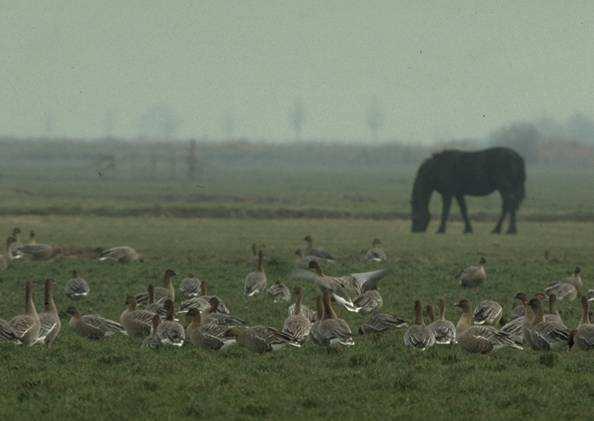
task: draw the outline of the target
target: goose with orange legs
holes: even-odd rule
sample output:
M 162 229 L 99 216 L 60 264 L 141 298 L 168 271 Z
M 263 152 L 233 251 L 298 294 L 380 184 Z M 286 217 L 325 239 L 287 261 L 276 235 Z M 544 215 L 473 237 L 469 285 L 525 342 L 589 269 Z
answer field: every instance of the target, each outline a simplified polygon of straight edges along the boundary
M 431 322 L 428 327 L 433 332 L 435 339 L 435 343 L 441 345 L 456 344 L 456 328 L 453 323 L 445 318 L 446 305 L 445 304 L 445 299 L 441 299 L 438 301 L 439 309 L 439 318 L 436 320 Z M 432 319 L 433 308 L 430 305 L 431 319 Z
M 576 328 L 570 332 L 568 343 L 571 350 L 594 350 L 594 325 L 590 317 L 590 303 L 587 297 L 582 296 L 581 299 L 582 316 L 581 321 Z
M 467 267 L 459 273 L 458 280 L 463 288 L 475 288 L 477 291 L 487 278 L 487 273 L 485 268 L 486 260 L 484 257 L 481 257 L 478 265 L 472 265 Z
M 150 335 L 152 327 L 152 319 L 157 313 L 143 309 L 136 309 L 137 304 L 134 296 L 129 295 L 127 298 L 125 303 L 128 307 L 120 314 L 120 322 L 130 337 L 137 338 L 144 338 Z
M 263 251 L 259 249 L 258 256 L 258 260 L 257 264 L 256 271 L 250 273 L 245 277 L 244 284 L 244 296 L 247 298 L 255 297 L 254 296 L 265 291 L 267 284 L 267 277 L 263 267 Z
M 173 279 L 176 275 L 175 271 L 171 269 L 167 269 L 164 273 L 163 278 L 163 287 L 154 287 L 154 298 L 155 302 L 163 298 L 169 299 L 175 302 L 175 289 L 173 283 Z M 148 292 L 143 292 L 136 295 L 136 300 L 138 304 L 144 305 L 148 303 Z
M 36 343 L 39 338 L 39 334 L 41 329 L 41 322 L 33 300 L 34 284 L 31 280 L 25 283 L 25 313 L 17 316 L 10 320 L 9 323 L 10 327 L 20 342 L 30 346 Z
M 462 314 L 456 326 L 456 334 L 457 342 L 466 352 L 486 354 L 504 347 L 509 347 L 519 349 L 524 349 L 520 345 L 515 342 L 510 334 L 499 330 L 492 326 L 486 325 L 474 325 L 474 316 L 471 302 L 465 299 L 461 299 L 455 306 L 461 308 Z
M 44 298 L 44 311 L 39 315 L 41 326 L 39 337 L 39 342 L 48 345 L 48 349 L 51 349 L 52 345 L 59 334 L 61 329 L 61 323 L 57 307 L 54 300 L 53 291 L 55 287 L 55 282 L 51 279 L 46 279 L 45 283 Z
M 90 287 L 88 283 L 84 278 L 80 276 L 77 270 L 72 270 L 72 277 L 67 283 L 65 287 L 65 295 L 72 300 L 78 301 L 83 298 L 87 297 L 90 292 Z
M 117 334 L 122 334 L 127 335 L 126 331 L 122 325 L 112 320 L 108 319 L 96 314 L 92 314 L 82 315 L 75 307 L 71 306 L 66 311 L 71 317 L 69 324 L 73 331 L 78 334 L 78 335 L 91 340 L 99 340 Z
M 295 303 L 292 314 L 284 321 L 283 329 L 282 332 L 293 338 L 300 343 L 303 343 L 309 335 L 313 323 L 303 313 L 301 309 L 303 298 L 303 287 L 296 287 L 294 292 L 295 298 Z
M 165 307 L 167 311 L 167 315 L 165 320 L 161 321 L 156 331 L 156 335 L 162 344 L 177 347 L 181 347 L 185 340 L 185 330 L 181 324 L 174 319 L 175 310 L 174 307 L 174 302 L 170 299 L 165 300 Z
M 424 323 L 422 312 L 421 302 L 417 299 L 414 304 L 415 314 L 415 321 L 413 325 L 409 326 L 405 333 L 403 338 L 405 346 L 423 351 L 431 347 L 435 344 L 435 337 L 432 331 Z
M 196 309 L 190 309 L 187 314 L 187 318 L 191 321 L 186 328 L 186 335 L 187 341 L 194 345 L 205 349 L 214 350 L 223 350 L 235 344 L 237 339 L 225 336 L 230 328 L 229 326 L 220 325 L 216 323 L 203 323 L 201 313 Z
M 354 346 L 354 342 L 351 329 L 345 320 L 338 317 L 332 305 L 331 300 L 332 294 L 329 290 L 325 290 L 321 299 L 318 299 L 318 313 L 321 319 L 317 321 L 311 326 L 310 332 L 310 336 L 313 342 L 318 345 L 332 348 L 346 346 Z

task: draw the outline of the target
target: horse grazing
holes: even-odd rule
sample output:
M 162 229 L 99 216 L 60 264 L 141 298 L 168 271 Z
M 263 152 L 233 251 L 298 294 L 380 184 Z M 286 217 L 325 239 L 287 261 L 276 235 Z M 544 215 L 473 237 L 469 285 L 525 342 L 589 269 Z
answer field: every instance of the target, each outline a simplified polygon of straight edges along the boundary
M 430 220 L 429 204 L 432 193 L 436 191 L 441 194 L 443 203 L 440 226 L 437 233 L 445 233 L 453 197 L 457 200 L 465 226 L 464 233 L 472 233 L 472 227 L 468 218 L 465 195 L 476 196 L 486 196 L 497 190 L 502 197 L 502 209 L 500 218 L 492 232 L 499 234 L 505 217 L 510 214 L 510 221 L 507 234 L 516 234 L 516 213 L 525 195 L 524 183 L 526 179 L 524 159 L 512 149 L 501 147 L 493 147 L 481 151 L 471 152 L 456 150 L 447 150 L 434 154 L 420 165 L 414 183 L 412 194 L 412 232 L 425 232 Z

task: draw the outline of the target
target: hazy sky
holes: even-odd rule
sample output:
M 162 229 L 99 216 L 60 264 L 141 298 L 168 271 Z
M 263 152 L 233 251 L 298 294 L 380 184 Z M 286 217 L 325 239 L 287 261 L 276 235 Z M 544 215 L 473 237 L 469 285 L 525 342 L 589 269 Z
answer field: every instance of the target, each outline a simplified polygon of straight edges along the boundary
M 293 100 L 300 98 L 306 110 L 305 137 L 369 139 L 365 113 L 375 95 L 385 112 L 385 126 L 381 137 L 413 141 L 429 141 L 439 138 L 481 136 L 500 125 L 514 120 L 547 116 L 563 119 L 579 110 L 594 118 L 594 2 L 584 1 L 465 2 L 427 1 L 222 1 L 0 1 L 0 134 L 40 135 L 53 125 L 53 134 L 92 137 L 103 135 L 110 124 L 115 135 L 137 136 L 141 113 L 154 104 L 168 104 L 181 118 L 179 136 L 223 136 L 226 118 L 233 117 L 238 135 L 276 139 L 292 137 L 287 115 Z

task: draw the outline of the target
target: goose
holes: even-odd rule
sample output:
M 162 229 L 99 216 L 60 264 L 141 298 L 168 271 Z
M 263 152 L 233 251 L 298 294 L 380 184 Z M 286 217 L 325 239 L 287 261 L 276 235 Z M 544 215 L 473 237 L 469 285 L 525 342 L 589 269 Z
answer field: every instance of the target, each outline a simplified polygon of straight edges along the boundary
M 30 230 L 29 237 L 29 245 L 36 245 L 37 243 L 34 230 Z
M 532 349 L 537 351 L 542 350 L 548 351 L 550 350 L 561 349 L 568 345 L 569 333 L 567 328 L 562 324 L 555 320 L 545 320 L 541 300 L 534 298 L 529 301 L 529 305 L 534 314 L 534 316 L 531 321 L 525 324 L 525 331 L 524 342 L 528 344 Z
M 85 279 L 80 276 L 77 270 L 72 270 L 72 277 L 67 283 L 65 287 L 65 295 L 72 300 L 76 301 L 88 296 L 90 292 L 90 287 L 88 283 Z
M 431 322 L 428 327 L 432 331 L 435 338 L 435 343 L 440 345 L 449 344 L 456 344 L 456 328 L 453 323 L 445 318 L 445 311 L 446 307 L 444 298 L 438 301 L 439 309 L 439 319 Z M 433 307 L 430 305 L 430 319 L 433 320 Z
M 176 275 L 175 271 L 171 269 L 167 269 L 164 273 L 163 277 L 163 281 L 164 287 L 154 287 L 154 296 L 155 302 L 162 298 L 168 298 L 175 302 L 175 289 L 173 285 L 173 279 Z M 136 300 L 138 304 L 144 305 L 148 303 L 148 292 L 143 292 L 136 295 Z
M 136 250 L 131 247 L 127 246 L 120 246 L 118 247 L 114 247 L 107 250 L 101 252 L 98 260 L 102 262 L 106 262 L 127 263 L 138 261 L 142 262 L 143 261 L 142 257 Z
M 524 344 L 524 337 L 525 323 L 530 322 L 534 315 L 528 305 L 528 298 L 526 294 L 520 292 L 514 297 L 521 302 L 519 306 L 514 308 L 514 313 L 518 315 L 512 319 L 501 327 L 500 331 L 510 335 L 514 342 L 520 344 Z M 520 305 L 522 310 L 516 310 Z
M 296 259 L 295 266 L 299 269 L 308 269 L 309 267 L 310 262 L 314 261 L 320 264 L 322 263 L 322 259 L 318 257 L 315 256 L 305 255 L 303 249 L 299 248 L 295 251 Z
M 331 294 L 330 290 L 325 290 L 322 297 L 318 298 L 318 313 L 320 317 L 311 327 L 310 332 L 310 337 L 315 344 L 325 347 L 335 348 L 342 346 L 351 346 L 355 345 L 350 328 L 346 321 L 338 317 L 331 303 Z
M 0 344 L 5 343 L 21 344 L 21 342 L 15 333 L 10 325 L 6 320 L 0 319 Z
M 120 324 L 114 321 L 95 314 L 81 315 L 80 312 L 74 307 L 72 306 L 67 309 L 67 313 L 71 316 L 69 323 L 70 326 L 78 335 L 91 340 L 99 340 L 113 335 L 117 333 L 127 334 L 123 326 Z
M 277 303 L 281 301 L 291 301 L 291 292 L 287 286 L 277 281 L 272 285 L 268 288 L 267 292 L 273 299 L 273 303 Z
M 307 318 L 312 323 L 318 320 L 317 313 L 317 312 L 311 309 L 307 306 L 305 304 L 301 304 L 299 314 L 300 314 Z M 295 314 L 296 308 L 296 303 L 294 303 L 288 307 L 288 316 Z
M 18 253 L 30 258 L 31 260 L 40 261 L 49 260 L 63 253 L 62 247 L 57 245 L 41 244 L 26 244 L 22 245 L 16 249 Z
M 238 344 L 256 353 L 262 353 L 276 351 L 288 346 L 300 348 L 302 346 L 292 337 L 272 327 L 258 326 L 249 327 L 241 326 L 233 326 L 226 332 L 226 337 L 231 338 L 235 338 Z
M 196 309 L 190 309 L 187 314 L 187 316 L 190 320 L 190 322 L 186 328 L 186 339 L 193 345 L 212 350 L 223 350 L 236 343 L 236 339 L 233 337 L 226 337 L 225 335 L 230 328 L 227 326 L 221 325 L 214 323 L 203 323 L 200 311 Z
M 154 286 L 150 283 L 147 288 L 148 301 L 145 306 L 145 310 L 146 310 L 155 314 L 158 314 L 160 318 L 165 319 L 167 314 L 164 304 L 168 297 L 169 296 L 164 296 L 155 302 Z
M 548 298 L 549 298 L 549 310 L 548 314 L 545 314 L 544 319 L 550 321 L 554 321 L 562 325 L 566 328 L 567 328 L 559 312 L 556 307 L 556 303 L 557 299 L 555 294 L 551 294 Z
M 394 329 L 408 327 L 408 323 L 406 321 L 395 315 L 380 312 L 376 310 L 372 314 L 369 320 L 368 320 L 359 327 L 359 333 L 362 335 L 381 333 Z
M 211 306 L 211 300 L 216 297 L 217 300 L 217 306 L 214 312 L 226 314 L 230 314 L 230 310 L 221 299 L 217 296 L 209 295 L 208 290 L 208 285 L 209 285 L 207 281 L 203 281 L 200 286 L 200 295 L 196 297 L 183 301 L 179 310 L 177 314 L 183 314 L 187 313 L 191 308 L 196 309 L 202 312 L 209 310 Z
M 54 303 L 53 291 L 55 287 L 55 282 L 51 279 L 46 279 L 45 283 L 44 298 L 44 310 L 39 316 L 41 325 L 38 342 L 46 344 L 50 350 L 53 344 L 53 343 L 59 334 L 61 329 L 61 322 L 55 302 Z
M 568 343 L 571 350 L 594 350 L 594 324 L 593 324 L 589 314 L 589 301 L 587 297 L 581 297 L 582 318 L 576 329 L 571 331 L 570 334 Z
M 19 247 L 23 244 L 19 244 L 17 239 L 13 236 L 9 236 L 6 240 L 6 256 L 3 258 L 6 262 L 7 266 L 12 260 L 16 260 L 20 259 L 24 257 L 23 253 L 19 251 Z
M 581 268 L 577 265 L 572 275 L 564 279 L 554 282 L 545 289 L 545 294 L 550 295 L 554 294 L 558 300 L 562 300 L 567 299 L 568 301 L 572 301 L 576 299 L 580 293 L 581 289 L 583 288 L 583 284 L 581 276 Z
M 17 316 L 10 320 L 9 324 L 12 330 L 21 343 L 31 346 L 38 340 L 41 327 L 40 319 L 33 300 L 34 284 L 31 280 L 25 283 L 25 313 Z
M 150 333 L 142 342 L 141 347 L 147 348 L 156 349 L 160 348 L 161 342 L 157 336 L 156 337 L 156 332 L 160 323 L 161 319 L 158 314 L 154 314 L 151 320 L 151 328 Z
M 190 274 L 190 275 L 182 280 L 180 284 L 179 291 L 181 292 L 183 297 L 187 299 L 191 298 L 196 297 L 200 294 L 201 281 L 194 274 Z
M 528 302 L 528 297 L 523 293 L 518 293 L 514 298 L 518 300 L 519 304 L 514 307 L 512 311 L 512 314 L 509 320 L 513 320 L 522 317 L 526 315 L 526 310 Z M 542 293 L 538 293 L 534 296 L 540 300 L 544 300 L 546 296 Z
M 311 329 L 312 323 L 307 316 L 303 313 L 301 309 L 303 298 L 303 287 L 296 287 L 294 291 L 295 295 L 295 304 L 293 308 L 293 312 L 284 322 L 282 332 L 293 338 L 300 343 L 303 343 L 309 335 Z
M 464 350 L 471 353 L 477 353 L 486 354 L 504 347 L 511 347 L 517 349 L 523 349 L 521 345 L 515 343 L 513 339 L 509 333 L 495 329 L 495 327 L 487 325 L 473 325 L 474 317 L 471 303 L 467 299 L 463 299 L 454 305 L 462 309 L 462 314 L 456 326 L 456 333 L 457 343 L 461 345 Z
M 256 271 L 249 273 L 246 277 L 244 281 L 244 296 L 247 298 L 252 297 L 266 290 L 267 283 L 267 279 L 266 274 L 263 268 L 263 254 L 262 250 L 259 250 L 258 255 L 258 261 Z
M 129 295 L 127 298 L 125 303 L 128 307 L 120 314 L 120 323 L 124 328 L 129 336 L 135 338 L 144 338 L 149 335 L 150 335 L 152 326 L 152 320 L 156 313 L 146 310 L 136 308 L 137 303 L 135 297 Z
M 174 320 L 175 309 L 174 308 L 174 302 L 170 299 L 165 300 L 165 307 L 167 311 L 167 318 L 160 323 L 156 331 L 156 335 L 157 337 L 163 345 L 168 345 L 177 347 L 181 347 L 185 340 L 185 331 L 182 325 L 178 322 Z
M 458 275 L 458 279 L 460 284 L 463 288 L 473 288 L 478 289 L 487 278 L 487 274 L 485 269 L 486 259 L 483 257 L 481 257 L 478 265 L 472 265 L 466 268 Z
M 473 318 L 474 324 L 481 325 L 490 325 L 494 326 L 500 321 L 503 314 L 503 310 L 502 306 L 498 303 L 492 300 L 484 300 L 479 303 L 474 311 Z
M 372 243 L 372 247 L 365 253 L 365 260 L 368 262 L 383 262 L 387 261 L 387 256 L 385 252 L 381 247 L 382 244 L 380 239 L 375 238 Z
M 421 302 L 418 300 L 415 301 L 415 322 L 413 325 L 409 326 L 404 335 L 404 343 L 407 347 L 419 349 L 423 351 L 431 347 L 435 344 L 435 337 L 433 333 L 424 323 L 421 308 Z
M 322 249 L 313 247 L 313 239 L 311 235 L 307 235 L 304 239 L 305 243 L 305 248 L 304 246 L 303 253 L 307 256 L 314 256 L 329 262 L 334 262 L 335 258 L 329 253 Z
M 232 315 L 228 313 L 223 313 L 219 311 L 221 304 L 217 296 L 211 297 L 209 302 L 210 306 L 203 318 L 202 322 L 206 324 L 207 323 L 213 323 L 224 326 L 247 326 L 247 323 L 243 320 Z

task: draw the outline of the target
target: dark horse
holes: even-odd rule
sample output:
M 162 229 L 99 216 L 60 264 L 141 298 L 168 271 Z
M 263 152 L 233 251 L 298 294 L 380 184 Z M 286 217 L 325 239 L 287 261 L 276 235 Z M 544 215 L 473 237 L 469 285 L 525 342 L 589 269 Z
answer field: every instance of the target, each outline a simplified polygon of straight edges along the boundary
M 464 233 L 471 233 L 472 229 L 467 212 L 464 195 L 479 196 L 488 195 L 497 190 L 502 197 L 502 212 L 492 233 L 500 233 L 502 224 L 507 214 L 511 215 L 507 233 L 512 234 L 516 233 L 516 213 L 525 195 L 524 185 L 526 178 L 524 160 L 519 154 L 509 148 L 495 147 L 480 151 L 468 152 L 457 150 L 446 150 L 435 154 L 423 162 L 417 172 L 412 194 L 412 232 L 425 232 L 430 220 L 429 203 L 433 191 L 440 193 L 443 201 L 441 220 L 438 233 L 445 233 L 453 197 L 457 200 L 465 225 Z

